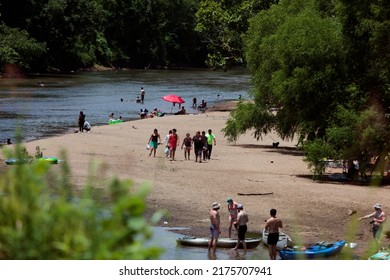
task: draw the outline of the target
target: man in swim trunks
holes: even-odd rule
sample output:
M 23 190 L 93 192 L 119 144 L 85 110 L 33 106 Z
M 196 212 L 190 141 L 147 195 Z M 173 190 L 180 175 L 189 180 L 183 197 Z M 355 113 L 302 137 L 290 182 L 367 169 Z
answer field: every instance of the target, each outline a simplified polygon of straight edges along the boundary
M 266 219 L 265 228 L 268 232 L 268 238 L 267 242 L 269 250 L 269 255 L 271 260 L 276 260 L 277 251 L 276 249 L 276 245 L 279 239 L 279 228 L 283 228 L 282 221 L 278 218 L 276 216 L 277 210 L 275 209 L 271 209 L 270 212 L 270 216 L 271 216 L 267 221 Z
M 220 227 L 220 215 L 219 213 L 220 205 L 217 201 L 212 204 L 212 208 L 210 211 L 209 216 L 211 224 L 210 229 L 210 239 L 208 244 L 208 248 L 209 254 L 211 249 L 213 250 L 213 254 L 215 254 L 218 240 L 219 236 L 221 232 Z
M 380 236 L 382 231 L 383 225 L 386 220 L 386 215 L 384 211 L 383 212 L 382 207 L 380 203 L 375 203 L 374 208 L 375 212 L 359 218 L 359 220 L 372 218 L 372 228 L 373 236 L 375 240 L 377 249 L 379 252 L 380 246 Z
M 238 238 L 237 243 L 234 249 L 235 250 L 237 250 L 240 243 L 242 243 L 244 250 L 244 255 L 247 251 L 247 248 L 245 240 L 245 236 L 247 231 L 247 223 L 249 220 L 247 213 L 243 210 L 243 206 L 242 204 L 238 204 L 237 206 L 238 212 L 237 218 L 238 234 Z
M 229 222 L 228 237 L 231 238 L 232 225 L 233 227 L 233 224 L 236 229 L 237 225 L 236 226 L 238 211 L 237 207 L 239 205 L 231 198 L 229 197 L 227 200 L 228 206 L 229 218 Z

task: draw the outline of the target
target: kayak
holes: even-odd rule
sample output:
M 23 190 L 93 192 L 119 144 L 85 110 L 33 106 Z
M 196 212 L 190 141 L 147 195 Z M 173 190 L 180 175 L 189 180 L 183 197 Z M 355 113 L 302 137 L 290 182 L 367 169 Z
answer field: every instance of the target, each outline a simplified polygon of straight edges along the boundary
M 300 259 L 319 259 L 333 255 L 340 252 L 344 247 L 347 241 L 343 240 L 332 242 L 319 242 L 314 245 L 307 247 L 301 246 L 287 247 L 280 251 L 280 255 L 281 259 L 287 260 Z
M 26 159 L 11 158 L 6 160 L 5 159 L 5 163 L 8 165 L 12 165 L 23 164 L 29 163 L 29 159 L 25 158 Z
M 287 234 L 283 232 L 279 232 L 279 239 L 277 243 L 276 248 L 278 251 L 282 250 L 284 247 L 293 245 L 292 244 L 292 239 Z M 262 240 L 264 245 L 268 246 L 268 233 L 264 228 L 262 236 Z
M 55 157 L 41 157 L 43 158 L 39 158 L 38 160 L 48 162 L 53 164 L 57 164 L 58 163 L 58 159 Z
M 119 120 L 109 120 L 108 124 L 116 124 L 123 123 L 123 120 L 117 119 Z
M 208 247 L 209 238 L 200 238 L 188 236 L 187 236 L 180 238 L 176 239 L 177 244 L 185 246 L 187 246 Z M 218 240 L 217 247 L 220 248 L 233 248 L 235 247 L 237 243 L 237 239 L 225 238 L 219 238 Z M 246 238 L 245 240 L 247 247 L 247 249 L 251 249 L 255 248 L 260 244 L 261 240 L 261 238 Z M 242 248 L 241 243 L 239 247 L 240 248 Z
M 381 251 L 379 252 L 378 252 L 370 257 L 369 256 L 369 260 L 390 260 L 390 251 Z

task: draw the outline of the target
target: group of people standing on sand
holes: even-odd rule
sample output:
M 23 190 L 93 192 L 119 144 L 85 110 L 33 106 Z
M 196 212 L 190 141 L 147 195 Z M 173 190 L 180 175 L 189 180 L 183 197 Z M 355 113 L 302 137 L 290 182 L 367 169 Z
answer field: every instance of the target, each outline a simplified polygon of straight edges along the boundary
M 237 241 L 236 246 L 232 249 L 237 251 L 241 243 L 245 254 L 247 251 L 247 246 L 245 240 L 246 234 L 248 229 L 247 224 L 249 220 L 248 214 L 244 210 L 243 204 L 237 203 L 230 197 L 226 199 L 227 204 L 227 208 L 229 215 L 229 220 L 228 237 L 231 238 L 233 226 L 235 228 L 237 236 Z M 269 255 L 271 260 L 276 260 L 277 251 L 276 250 L 276 245 L 279 239 L 279 231 L 283 226 L 282 221 L 276 215 L 276 209 L 270 209 L 270 218 L 266 219 L 264 227 L 269 233 L 267 242 L 269 250 Z M 208 247 L 209 254 L 215 255 L 219 237 L 221 233 L 220 209 L 220 205 L 218 202 L 214 202 L 209 213 L 210 224 L 210 237 Z
M 197 131 L 193 137 L 191 137 L 190 133 L 186 133 L 186 135 L 183 139 L 181 143 L 181 149 L 184 150 L 184 156 L 185 160 L 191 160 L 191 151 L 193 148 L 195 157 L 195 162 L 201 163 L 203 159 L 203 161 L 210 160 L 212 152 L 213 145 L 216 145 L 216 138 L 211 129 L 209 129 L 207 135 L 205 131 Z M 167 158 L 169 157 L 170 161 L 175 161 L 176 151 L 177 147 L 179 147 L 180 143 L 179 137 L 175 128 L 170 130 L 162 142 L 161 141 L 161 137 L 156 127 L 153 132 L 150 136 L 148 140 L 148 147 L 150 150 L 149 156 L 153 155 L 155 158 L 158 145 L 165 145 L 164 153 Z

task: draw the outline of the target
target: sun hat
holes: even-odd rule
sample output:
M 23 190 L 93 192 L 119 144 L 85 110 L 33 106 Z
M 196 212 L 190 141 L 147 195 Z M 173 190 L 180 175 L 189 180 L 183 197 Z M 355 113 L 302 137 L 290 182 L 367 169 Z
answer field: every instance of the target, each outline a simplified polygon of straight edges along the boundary
M 228 198 L 227 198 L 226 202 L 228 203 L 234 200 L 230 197 Z
M 218 202 L 214 202 L 212 205 L 212 209 L 215 209 L 220 208 L 220 204 Z
M 237 207 L 239 209 L 243 209 L 243 205 L 242 204 L 238 204 Z
M 374 208 L 381 209 L 382 208 L 380 203 L 376 203 L 374 206 Z

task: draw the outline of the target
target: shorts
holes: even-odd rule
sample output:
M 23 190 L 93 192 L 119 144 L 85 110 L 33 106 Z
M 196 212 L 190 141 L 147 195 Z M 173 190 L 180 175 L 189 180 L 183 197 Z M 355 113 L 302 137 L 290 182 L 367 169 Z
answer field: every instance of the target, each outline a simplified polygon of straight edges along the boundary
M 372 227 L 373 236 L 375 239 L 379 239 L 382 229 L 382 227 L 378 225 L 374 224 Z
M 245 240 L 245 236 L 247 231 L 247 225 L 241 225 L 243 226 L 238 226 L 238 240 L 243 241 Z
M 216 239 L 218 238 L 220 233 L 219 232 L 217 229 L 216 225 L 211 225 L 210 228 L 210 232 L 211 238 Z
M 276 245 L 279 240 L 279 233 L 277 232 L 275 233 L 269 233 L 268 236 L 267 244 L 270 245 Z
M 157 149 L 158 145 L 158 143 L 153 141 L 150 141 L 149 146 L 152 148 Z

